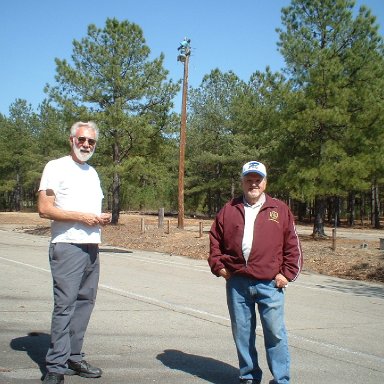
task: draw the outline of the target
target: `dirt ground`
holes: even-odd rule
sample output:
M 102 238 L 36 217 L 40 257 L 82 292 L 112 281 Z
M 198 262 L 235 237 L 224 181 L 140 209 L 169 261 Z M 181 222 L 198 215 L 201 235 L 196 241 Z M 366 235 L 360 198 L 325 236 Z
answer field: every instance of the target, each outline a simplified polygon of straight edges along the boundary
M 164 218 L 163 228 L 158 228 L 158 218 L 154 216 L 131 214 L 121 214 L 118 226 L 107 226 L 103 228 L 103 243 L 117 247 L 148 250 L 177 255 L 198 259 L 206 259 L 208 255 L 209 244 L 208 233 L 212 220 L 184 219 L 184 230 L 177 229 L 177 218 Z M 315 240 L 309 235 L 300 234 L 300 229 L 304 226 L 298 225 L 304 258 L 304 271 L 312 272 L 349 279 L 377 282 L 384 283 L 384 251 L 380 250 L 377 241 L 366 241 L 337 238 L 336 250 L 332 250 L 332 238 Z M 8 213 L 0 212 L 0 228 L 5 226 L 14 230 L 43 235 L 49 235 L 49 221 L 40 218 L 36 213 Z M 366 229 L 354 229 L 358 234 Z

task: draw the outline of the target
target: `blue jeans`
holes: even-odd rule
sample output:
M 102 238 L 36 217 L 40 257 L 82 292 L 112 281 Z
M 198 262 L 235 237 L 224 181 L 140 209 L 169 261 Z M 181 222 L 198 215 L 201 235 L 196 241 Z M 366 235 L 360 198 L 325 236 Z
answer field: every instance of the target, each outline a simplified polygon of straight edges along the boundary
M 262 371 L 259 366 L 256 345 L 256 313 L 255 308 L 257 304 L 264 335 L 264 341 L 268 365 L 276 384 L 288 384 L 290 380 L 289 368 L 290 364 L 287 336 L 284 320 L 284 293 L 282 289 L 275 288 L 275 281 L 254 280 L 243 276 L 233 275 L 227 282 L 227 301 L 231 322 L 233 336 L 237 350 L 241 379 L 252 379 L 260 382 L 262 378 Z

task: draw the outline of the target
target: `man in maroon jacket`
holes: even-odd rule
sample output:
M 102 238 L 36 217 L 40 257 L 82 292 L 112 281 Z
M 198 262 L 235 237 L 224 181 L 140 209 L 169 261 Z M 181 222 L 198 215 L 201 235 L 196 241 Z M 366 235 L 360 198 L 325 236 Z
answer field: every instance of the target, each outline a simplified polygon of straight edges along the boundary
M 261 383 L 262 371 L 259 366 L 256 345 L 256 303 L 263 329 L 268 366 L 274 378 L 273 384 L 290 384 L 290 359 L 284 317 L 284 290 L 290 281 L 294 281 L 301 271 L 303 259 L 299 240 L 294 223 L 294 217 L 286 204 L 266 194 L 267 174 L 264 164 L 256 161 L 252 161 L 245 164 L 242 171 L 242 182 L 243 196 L 230 200 L 218 213 L 210 231 L 210 254 L 208 260 L 212 273 L 226 279 L 227 301 L 232 327 L 232 331 L 237 350 L 240 372 L 240 383 Z

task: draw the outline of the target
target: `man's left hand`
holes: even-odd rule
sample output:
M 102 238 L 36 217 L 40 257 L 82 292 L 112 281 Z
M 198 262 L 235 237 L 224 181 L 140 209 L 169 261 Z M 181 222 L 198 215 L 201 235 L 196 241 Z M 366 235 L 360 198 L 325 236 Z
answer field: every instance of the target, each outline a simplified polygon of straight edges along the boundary
M 110 223 L 112 218 L 112 215 L 109 213 L 102 213 L 99 218 L 100 222 L 101 225 L 104 226 Z
M 275 283 L 277 288 L 286 288 L 288 284 L 288 281 L 285 276 L 280 273 L 276 275 L 275 279 Z

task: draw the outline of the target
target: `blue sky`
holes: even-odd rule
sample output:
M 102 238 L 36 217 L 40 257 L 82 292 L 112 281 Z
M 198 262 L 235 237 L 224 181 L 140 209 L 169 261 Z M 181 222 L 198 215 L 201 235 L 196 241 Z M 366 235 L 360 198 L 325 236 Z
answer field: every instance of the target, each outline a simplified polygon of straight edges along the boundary
M 136 23 L 142 28 L 147 44 L 150 48 L 152 57 L 158 57 L 162 51 L 165 56 L 164 66 L 170 72 L 168 76 L 176 81 L 183 77 L 183 65 L 177 61 L 177 48 L 181 40 L 186 36 L 191 39 L 192 54 L 189 67 L 189 86 L 198 87 L 204 75 L 216 67 L 223 71 L 232 70 L 245 81 L 257 70 L 264 70 L 268 64 L 275 72 L 285 65 L 277 49 L 278 34 L 274 31 L 281 24 L 281 8 L 289 4 L 291 0 L 195 0 L 190 3 L 173 0 L 3 0 L 0 12 L 0 47 L 1 51 L 0 66 L 0 113 L 7 115 L 11 104 L 18 98 L 25 99 L 35 110 L 45 97 L 43 90 L 46 83 L 53 84 L 55 73 L 55 57 L 70 60 L 73 39 L 80 40 L 87 35 L 87 28 L 90 23 L 104 29 L 106 19 L 116 17 L 119 21 L 126 20 Z M 366 4 L 377 18 L 381 34 L 384 34 L 384 0 L 356 0 L 357 7 Z M 179 94 L 174 101 L 176 112 L 181 104 Z

